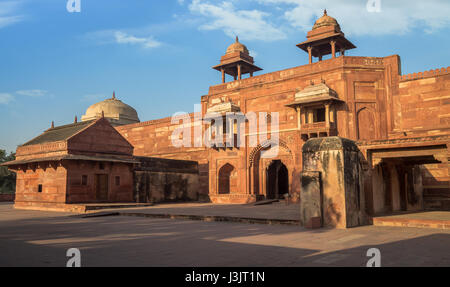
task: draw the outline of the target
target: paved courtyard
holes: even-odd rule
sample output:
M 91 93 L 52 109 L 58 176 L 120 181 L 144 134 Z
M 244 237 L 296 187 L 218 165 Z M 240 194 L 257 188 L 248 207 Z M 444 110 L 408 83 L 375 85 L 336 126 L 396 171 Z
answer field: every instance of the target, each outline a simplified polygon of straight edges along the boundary
M 231 204 L 196 203 L 163 204 L 158 204 L 154 206 L 146 207 L 120 209 L 114 210 L 124 214 L 170 214 L 183 215 L 206 216 L 224 216 L 236 218 L 272 219 L 297 221 L 300 220 L 300 208 L 299 204 L 287 204 L 284 202 L 275 202 L 271 204 L 260 205 L 246 204 L 241 205 Z
M 0 266 L 65 266 L 67 259 L 66 254 L 67 248 L 80 248 L 82 266 L 275 266 L 364 266 L 369 258 L 365 255 L 369 248 L 375 247 L 381 249 L 381 266 L 450 266 L 450 231 L 446 230 L 371 226 L 340 230 L 327 229 L 309 230 L 297 226 L 285 225 L 271 225 L 142 218 L 123 216 L 117 216 L 82 218 L 78 215 L 62 213 L 16 210 L 8 203 L 0 203 Z

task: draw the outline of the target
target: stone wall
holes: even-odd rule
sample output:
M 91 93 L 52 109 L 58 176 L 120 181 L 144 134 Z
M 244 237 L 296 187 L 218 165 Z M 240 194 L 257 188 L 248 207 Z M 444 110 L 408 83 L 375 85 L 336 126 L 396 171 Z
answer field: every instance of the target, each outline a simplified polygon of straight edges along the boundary
M 84 161 L 80 162 L 72 161 L 66 164 L 68 171 L 67 176 L 67 203 L 92 203 L 105 201 L 110 202 L 133 202 L 133 181 L 132 164 L 104 162 L 105 163 Z M 107 198 L 103 199 L 100 199 L 97 194 L 96 185 L 97 175 L 106 175 L 108 180 L 107 187 L 108 189 Z M 84 175 L 87 178 L 85 183 L 81 182 Z
M 406 132 L 406 136 L 414 136 L 448 134 L 450 130 L 450 68 L 435 73 L 431 73 L 413 76 L 408 77 L 408 75 L 402 76 L 399 86 L 399 94 L 395 97 L 393 106 L 397 124 L 396 131 Z
M 148 121 L 135 124 L 116 127 L 117 131 L 123 135 L 134 147 L 134 155 L 140 157 L 148 157 L 193 161 L 198 163 L 199 182 L 198 187 L 199 198 L 204 199 L 208 197 L 209 175 L 209 170 L 208 151 L 204 146 L 200 147 L 194 147 L 194 125 L 197 124 L 193 122 L 188 126 L 191 126 L 191 134 L 193 139 L 191 143 L 192 147 L 176 147 L 172 145 L 172 133 L 180 125 L 177 123 L 172 123 L 170 117 L 157 120 Z M 194 113 L 190 114 L 192 121 L 194 120 Z
M 208 200 L 210 199 L 199 191 L 199 171 L 197 162 L 156 158 L 138 157 L 139 163 L 135 168 L 134 175 L 134 198 L 136 202 L 168 202 Z
M 44 169 L 34 166 L 36 167 L 23 170 L 17 170 L 15 206 L 18 207 L 37 207 L 46 205 L 50 206 L 55 205 L 64 205 L 66 201 L 66 193 L 67 169 L 62 166 L 58 166 L 48 167 Z M 41 190 L 39 190 L 39 185 L 43 186 Z

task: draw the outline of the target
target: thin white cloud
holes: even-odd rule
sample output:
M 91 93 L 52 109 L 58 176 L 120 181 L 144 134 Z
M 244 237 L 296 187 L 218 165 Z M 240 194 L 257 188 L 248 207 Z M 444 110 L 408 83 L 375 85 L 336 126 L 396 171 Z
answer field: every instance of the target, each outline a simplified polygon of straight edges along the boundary
M 20 2 L 18 1 L 7 1 L 5 2 L 0 2 L 0 28 L 2 28 L 19 22 L 23 20 L 25 16 L 19 15 L 18 15 L 17 11 L 20 4 Z
M 100 45 L 113 44 L 126 45 L 139 46 L 145 49 L 157 48 L 163 44 L 152 37 L 154 36 L 149 36 L 147 31 L 137 31 L 144 36 L 137 36 L 130 33 L 119 30 L 101 30 L 88 33 L 83 37 L 90 42 L 93 42 Z
M 0 104 L 7 104 L 13 100 L 14 100 L 14 98 L 11 94 L 5 93 L 0 93 Z
M 146 37 L 137 37 L 120 31 L 116 31 L 114 34 L 116 42 L 116 43 L 121 44 L 139 45 L 143 47 L 144 48 L 155 48 L 161 46 L 160 42 L 155 40 L 152 36 Z
M 341 25 L 344 32 L 348 34 L 361 35 L 373 35 L 404 34 L 410 32 L 414 28 L 418 28 L 428 33 L 432 33 L 440 29 L 449 27 L 450 23 L 450 1 L 446 0 L 433 0 L 421 1 L 399 0 L 391 1 L 383 0 L 379 0 L 381 11 L 379 12 L 370 12 L 367 8 L 368 0 L 347 0 L 343 1 L 331 0 L 316 0 L 312 1 L 296 0 L 253 0 L 258 3 L 264 4 L 269 7 L 280 6 L 284 8 L 284 18 L 291 26 L 306 31 L 310 30 L 314 20 L 321 16 L 325 7 L 328 11 L 330 16 L 335 17 Z M 372 0 L 368 3 L 373 3 L 378 0 Z
M 16 91 L 16 94 L 24 96 L 35 97 L 42 97 L 48 95 L 48 91 L 36 89 L 32 90 L 22 90 Z
M 233 37 L 237 35 L 242 39 L 249 40 L 275 41 L 286 38 L 286 34 L 268 20 L 272 14 L 259 10 L 242 10 L 236 9 L 231 1 L 225 1 L 218 4 L 212 4 L 211 2 L 200 0 L 193 0 L 189 6 L 191 12 L 205 17 L 206 22 L 200 26 L 200 29 L 205 30 L 221 30 L 228 36 Z

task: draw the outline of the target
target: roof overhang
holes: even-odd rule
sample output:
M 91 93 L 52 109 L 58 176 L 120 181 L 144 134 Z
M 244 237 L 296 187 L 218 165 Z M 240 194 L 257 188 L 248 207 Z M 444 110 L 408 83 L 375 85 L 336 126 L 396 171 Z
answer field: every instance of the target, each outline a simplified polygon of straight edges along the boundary
M 7 162 L 0 164 L 0 166 L 8 166 L 8 167 L 26 164 L 32 163 L 45 162 L 53 162 L 67 160 L 78 160 L 104 162 L 109 162 L 128 163 L 132 164 L 133 163 L 138 163 L 138 161 L 133 159 L 128 159 L 111 156 L 96 156 L 78 155 L 74 155 L 70 154 L 68 155 L 49 157 L 45 157 L 23 160 L 16 160 Z

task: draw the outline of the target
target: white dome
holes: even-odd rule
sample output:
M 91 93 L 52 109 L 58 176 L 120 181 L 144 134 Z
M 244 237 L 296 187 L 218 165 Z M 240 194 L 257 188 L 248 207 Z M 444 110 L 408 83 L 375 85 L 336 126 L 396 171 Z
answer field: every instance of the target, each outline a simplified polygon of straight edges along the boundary
M 136 123 L 140 122 L 138 115 L 135 109 L 119 100 L 115 98 L 115 94 L 113 94 L 113 97 L 92 105 L 87 109 L 85 115 L 82 116 L 82 121 L 87 121 L 97 119 L 103 116 L 109 120 L 112 125 L 124 125 L 129 124 Z

